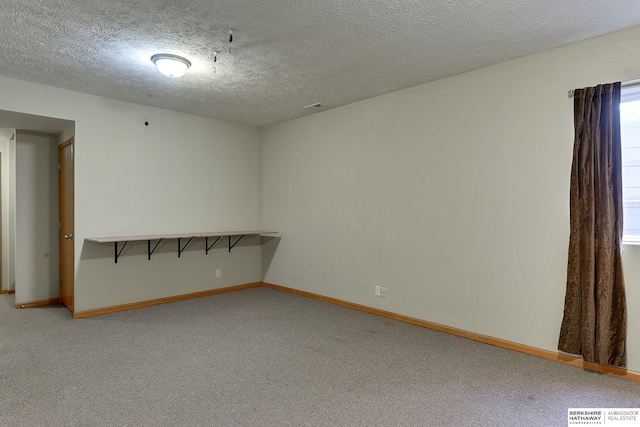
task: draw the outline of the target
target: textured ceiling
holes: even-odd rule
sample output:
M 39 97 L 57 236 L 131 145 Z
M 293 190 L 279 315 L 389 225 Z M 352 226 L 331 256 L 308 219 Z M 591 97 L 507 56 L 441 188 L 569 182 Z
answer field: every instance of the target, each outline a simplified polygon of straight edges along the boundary
M 627 28 L 640 24 L 640 3 L 636 0 L 379 0 L 239 0 L 231 1 L 209 0 L 172 1 L 164 0 L 4 0 L 0 16 L 0 75 L 163 108 L 258 126 L 270 125 L 330 108 Z M 186 57 L 194 64 L 183 78 L 171 79 L 159 74 L 149 59 L 154 53 L 175 53 Z M 304 106 L 319 102 L 327 107 L 302 110 Z M 228 31 L 233 30 L 234 40 L 229 54 Z M 220 52 L 215 72 L 213 59 L 216 51 Z

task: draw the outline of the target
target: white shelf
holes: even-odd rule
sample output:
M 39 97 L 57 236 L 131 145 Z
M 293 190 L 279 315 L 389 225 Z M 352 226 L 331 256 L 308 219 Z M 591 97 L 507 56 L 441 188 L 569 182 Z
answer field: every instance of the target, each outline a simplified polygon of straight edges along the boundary
M 110 243 L 130 241 L 141 241 L 156 240 L 201 238 L 212 237 L 243 236 L 246 235 L 262 235 L 277 234 L 277 232 L 269 231 L 257 231 L 227 231 L 205 232 L 195 233 L 173 234 L 142 235 L 132 236 L 121 236 L 95 237 L 85 238 L 86 241 L 97 243 Z
M 253 231 L 222 231 L 193 233 L 173 234 L 140 235 L 134 236 L 119 236 L 95 237 L 85 238 L 85 241 L 99 244 L 104 243 L 114 243 L 114 260 L 116 264 L 121 254 L 128 242 L 147 241 L 148 255 L 148 260 L 151 260 L 151 256 L 155 251 L 162 240 L 178 240 L 178 258 L 194 238 L 205 238 L 205 254 L 207 254 L 222 237 L 228 237 L 228 250 L 231 251 L 244 236 L 249 235 L 272 235 L 278 233 L 271 231 L 251 230 Z M 189 239 L 183 247 L 181 243 L 181 239 Z M 216 238 L 213 243 L 209 246 L 209 238 Z M 152 240 L 157 242 L 152 250 L 151 245 Z M 239 236 L 236 241 L 232 243 L 232 237 Z M 124 242 L 119 251 L 118 249 L 118 243 Z

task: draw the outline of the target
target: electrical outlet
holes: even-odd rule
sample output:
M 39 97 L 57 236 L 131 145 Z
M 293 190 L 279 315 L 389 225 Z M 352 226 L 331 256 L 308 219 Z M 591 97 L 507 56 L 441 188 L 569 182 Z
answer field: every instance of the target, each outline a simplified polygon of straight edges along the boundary
M 217 278 L 221 277 L 221 269 L 216 269 L 216 276 Z
M 377 285 L 375 287 L 375 296 L 380 296 L 381 294 L 381 286 Z
M 386 298 L 387 298 L 387 288 L 385 287 L 381 287 L 381 297 Z

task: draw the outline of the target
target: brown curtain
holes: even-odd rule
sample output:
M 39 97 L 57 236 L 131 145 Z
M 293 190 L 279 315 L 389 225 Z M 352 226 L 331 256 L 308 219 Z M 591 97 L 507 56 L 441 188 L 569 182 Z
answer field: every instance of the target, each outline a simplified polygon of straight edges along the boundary
M 622 197 L 620 115 L 619 109 L 621 88 L 620 82 L 576 90 L 574 98 L 574 119 L 575 133 L 570 193 L 570 235 L 565 304 L 558 349 L 568 353 L 582 355 L 585 361 L 622 367 L 626 366 L 626 304 L 621 259 L 622 219 Z

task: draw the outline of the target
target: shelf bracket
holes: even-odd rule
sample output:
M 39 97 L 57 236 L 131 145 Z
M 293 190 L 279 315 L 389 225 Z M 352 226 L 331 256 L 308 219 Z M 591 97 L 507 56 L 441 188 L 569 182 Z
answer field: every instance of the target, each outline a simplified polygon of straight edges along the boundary
M 236 246 L 237 244 L 245 235 L 241 235 L 235 242 L 236 243 L 231 244 L 231 240 L 232 236 L 230 236 L 232 235 L 228 236 L 229 240 L 229 253 L 230 253 L 232 248 Z
M 129 241 L 125 241 L 120 250 L 119 252 L 118 249 L 118 242 L 114 242 L 114 257 L 115 263 L 117 263 L 119 258 L 125 247 L 128 242 Z
M 155 251 L 163 239 L 159 239 L 157 243 L 155 245 L 152 251 L 151 246 L 151 240 L 148 240 L 148 260 L 151 260 L 151 256 Z
M 205 240 L 206 246 L 205 244 L 206 249 L 205 254 L 207 255 L 208 253 L 213 247 L 221 238 L 223 236 L 218 236 L 214 242 L 209 246 L 208 241 L 208 237 L 205 238 Z
M 192 241 L 193 237 L 191 237 L 184 246 L 183 248 L 181 245 L 181 238 L 178 238 L 178 257 L 180 257 L 182 252 L 186 249 L 190 242 Z

